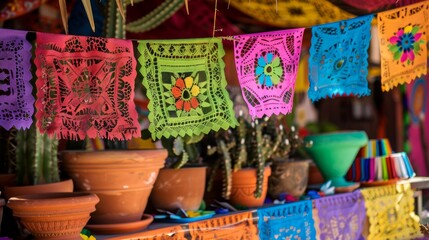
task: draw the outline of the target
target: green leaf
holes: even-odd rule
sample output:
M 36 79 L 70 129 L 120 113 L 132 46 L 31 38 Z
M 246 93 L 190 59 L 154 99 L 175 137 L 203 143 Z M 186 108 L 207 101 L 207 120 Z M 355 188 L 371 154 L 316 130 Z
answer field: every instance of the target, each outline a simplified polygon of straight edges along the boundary
M 196 74 L 194 80 L 194 84 L 198 84 L 199 80 L 199 74 Z
M 420 50 L 420 45 L 417 43 L 415 43 L 413 44 L 414 52 L 419 52 Z
M 201 108 L 199 106 L 197 109 L 196 107 L 196 111 L 199 115 L 203 115 L 203 112 Z
M 168 98 L 169 98 L 173 95 L 169 92 L 164 92 L 163 95 Z
M 205 95 L 199 95 L 198 100 L 199 98 L 200 102 L 202 102 L 206 101 L 208 97 Z
M 172 84 L 168 84 L 167 83 L 163 84 L 164 88 L 168 90 L 171 90 L 172 86 Z
M 169 105 L 167 108 L 168 111 L 176 111 L 177 109 L 175 105 Z
M 183 111 L 184 110 L 177 110 L 177 112 L 176 112 L 178 117 L 182 117 Z
M 396 52 L 395 52 L 394 56 L 394 60 L 399 60 L 401 58 L 402 52 L 400 51 Z
M 197 110 L 196 112 L 195 109 L 191 109 L 190 114 L 192 116 L 198 116 Z
M 167 97 L 165 100 L 165 102 L 171 104 L 175 104 L 175 102 L 174 98 L 170 97 Z
M 204 81 L 199 83 L 200 88 L 204 88 L 207 84 L 207 81 Z
M 411 33 L 414 35 L 418 32 L 419 28 L 418 26 L 414 26 L 412 29 Z
M 392 51 L 390 52 L 397 53 L 395 52 L 399 51 L 399 47 L 396 45 L 389 45 L 388 48 L 389 46 L 389 51 Z
M 201 105 L 203 107 L 211 107 L 211 104 L 207 102 L 202 102 Z

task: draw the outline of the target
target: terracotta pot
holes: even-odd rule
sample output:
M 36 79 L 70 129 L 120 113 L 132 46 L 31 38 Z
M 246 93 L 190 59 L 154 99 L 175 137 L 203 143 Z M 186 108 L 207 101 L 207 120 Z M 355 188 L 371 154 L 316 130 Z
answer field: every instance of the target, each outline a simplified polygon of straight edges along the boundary
M 232 174 L 232 184 L 231 193 L 229 201 L 234 205 L 249 207 L 257 207 L 262 206 L 265 200 L 267 194 L 268 184 L 268 178 L 271 173 L 271 169 L 268 165 L 264 170 L 264 175 L 262 196 L 259 198 L 255 198 L 254 193 L 256 189 L 257 178 L 256 169 L 252 168 L 248 168 L 242 169 Z
M 19 196 L 21 197 L 13 197 L 9 199 L 7 206 L 13 210 L 13 215 L 19 218 L 21 223 L 34 235 L 35 239 L 45 239 L 74 240 L 82 239 L 80 233 L 90 218 L 90 213 L 95 211 L 95 206 L 99 201 L 98 197 L 94 194 L 88 193 L 80 193 L 73 192 L 69 193 L 47 193 Z
M 308 185 L 312 185 L 323 184 L 325 180 L 316 164 L 313 162 L 311 162 L 309 168 L 309 174 Z
M 206 173 L 206 167 L 186 167 L 188 168 L 174 169 L 161 169 L 155 183 L 150 197 L 152 206 L 158 209 L 173 210 L 180 208 L 187 210 L 198 210 L 202 201 L 205 189 Z
M 307 187 L 308 182 L 309 168 L 310 161 L 297 161 L 277 160 L 272 163 L 271 167 L 272 173 L 269 179 L 268 193 L 271 198 L 277 199 L 281 193 L 286 193 L 292 196 L 297 197 L 301 196 L 305 191 Z
M 64 192 L 73 192 L 73 181 L 70 179 L 64 181 L 52 183 L 24 186 L 13 186 L 5 187 L 5 195 L 6 199 L 13 197 L 24 195 L 34 194 L 39 193 L 43 193 Z
M 154 183 L 158 175 L 159 169 L 163 167 L 168 152 L 162 148 L 157 150 L 129 150 L 107 151 L 66 151 L 61 154 L 63 161 L 62 163 L 64 171 L 68 173 L 73 180 L 78 191 L 91 192 L 96 194 L 100 198 L 100 202 L 97 206 L 97 210 L 91 214 L 91 224 L 113 224 L 140 221 L 147 204 L 148 199 Z

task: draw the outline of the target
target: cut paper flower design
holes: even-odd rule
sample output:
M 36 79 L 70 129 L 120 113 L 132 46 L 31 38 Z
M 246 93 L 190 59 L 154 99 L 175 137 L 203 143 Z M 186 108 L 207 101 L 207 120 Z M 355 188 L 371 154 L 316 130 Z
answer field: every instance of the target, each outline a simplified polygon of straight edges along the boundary
M 266 56 L 262 55 L 258 58 L 257 65 L 255 72 L 256 75 L 258 80 L 258 83 L 267 87 L 277 86 L 280 82 L 280 81 L 283 76 L 283 69 L 281 65 L 280 58 L 280 57 L 275 55 L 272 53 L 267 53 Z
M 370 41 L 370 28 L 373 15 L 365 16 L 343 21 L 316 26 L 312 28 L 312 35 L 309 62 L 309 78 L 310 86 L 308 90 L 308 96 L 313 102 L 328 97 L 332 97 L 338 95 L 349 95 L 364 96 L 370 94 L 366 77 L 368 73 L 367 67 L 368 65 L 368 49 Z
M 240 35 L 235 37 L 237 41 L 234 41 L 235 60 L 238 77 L 243 97 L 246 102 L 249 109 L 249 114 L 254 118 L 260 118 L 265 115 L 270 116 L 274 114 L 287 114 L 291 112 L 293 104 L 293 97 L 299 59 L 301 50 L 302 39 L 304 28 L 254 34 Z
M 393 54 L 394 60 L 400 60 L 403 64 L 405 61 L 408 65 L 413 63 L 416 55 L 422 50 L 420 45 L 426 42 L 420 37 L 422 36 L 421 27 L 417 25 L 413 26 L 409 25 L 404 28 L 400 28 L 389 40 L 390 44 L 388 44 L 389 51 Z
M 419 217 L 414 213 L 414 201 L 413 192 L 409 183 L 367 188 L 360 190 L 364 198 L 365 206 L 369 224 L 369 231 L 367 239 L 418 239 L 423 236 L 420 231 Z
M 162 40 L 140 41 L 138 48 L 141 54 L 139 60 L 142 67 L 140 71 L 143 76 L 143 84 L 147 90 L 147 94 L 149 101 L 149 130 L 154 140 L 164 137 L 190 136 L 206 134 L 213 130 L 226 129 L 238 125 L 229 96 L 225 88 L 226 84 L 224 69 L 225 65 L 222 59 L 225 53 L 220 39 L 188 39 L 184 40 Z
M 93 138 L 106 138 L 112 140 L 128 140 L 134 137 L 140 137 L 141 132 L 134 103 L 134 81 L 137 74 L 135 70 L 136 62 L 133 53 L 132 42 L 123 40 L 76 36 L 72 36 L 37 33 L 36 63 L 37 69 L 37 79 L 36 84 L 38 88 L 36 106 L 38 110 L 36 116 L 38 120 L 38 126 L 41 131 L 56 135 L 59 138 L 67 139 L 82 140 L 86 137 Z
M 32 116 L 34 112 L 34 98 L 32 94 L 32 86 L 30 80 L 32 79 L 31 68 L 31 45 L 26 39 L 27 32 L 2 29 L 0 29 L 0 126 L 8 130 L 14 127 L 21 129 L 26 129 L 30 127 L 33 121 Z
M 383 91 L 388 91 L 400 84 L 409 83 L 419 77 L 427 74 L 427 37 L 429 17 L 429 6 L 428 1 L 423 1 L 418 3 L 395 9 L 381 12 L 377 14 L 378 20 L 378 31 L 380 48 L 381 64 L 381 86 Z
M 183 110 L 187 112 L 188 112 L 192 109 L 196 109 L 199 105 L 198 96 L 200 92 L 200 88 L 197 84 L 192 77 L 186 77 L 184 81 L 181 77 L 177 79 L 176 80 L 175 86 L 171 89 L 171 91 L 173 95 L 176 100 L 176 109 L 179 110 Z
M 311 199 L 302 201 L 278 205 L 257 209 L 259 235 L 260 239 L 316 239 L 316 230 L 314 224 L 314 220 L 312 212 L 313 207 Z
M 354 192 L 343 194 L 327 196 L 313 200 L 313 202 L 317 211 L 318 218 L 316 224 L 320 234 L 317 239 L 363 239 L 362 233 L 366 215 L 364 200 L 360 191 L 354 191 Z

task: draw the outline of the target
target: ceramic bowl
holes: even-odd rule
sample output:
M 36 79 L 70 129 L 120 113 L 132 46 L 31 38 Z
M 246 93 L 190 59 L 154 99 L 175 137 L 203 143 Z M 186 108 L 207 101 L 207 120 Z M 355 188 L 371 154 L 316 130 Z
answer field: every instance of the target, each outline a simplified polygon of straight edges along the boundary
M 306 150 L 311 156 L 323 175 L 325 181 L 332 180 L 332 186 L 339 187 L 347 187 L 353 185 L 353 182 L 347 182 L 344 177 L 352 164 L 360 148 L 366 145 L 368 141 L 367 134 L 363 131 L 343 131 L 339 132 L 328 133 L 308 136 L 303 139 L 306 141 L 313 141 L 312 147 L 307 148 Z

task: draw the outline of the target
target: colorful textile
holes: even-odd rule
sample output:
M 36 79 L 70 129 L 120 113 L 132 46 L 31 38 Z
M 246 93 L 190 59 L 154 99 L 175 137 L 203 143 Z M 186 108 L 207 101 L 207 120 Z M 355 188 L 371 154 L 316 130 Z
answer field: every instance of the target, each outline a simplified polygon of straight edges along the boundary
M 380 42 L 381 64 L 382 90 L 387 91 L 400 84 L 409 83 L 416 78 L 427 73 L 427 30 L 429 18 L 428 1 L 415 4 L 400 8 L 384 12 L 378 13 L 378 26 Z
M 270 1 L 260 0 L 256 1 L 242 0 L 232 0 L 234 1 L 229 1 L 232 6 L 237 9 L 266 24 L 279 27 L 297 27 L 295 26 L 307 27 L 323 23 L 332 22 L 352 18 L 354 15 L 342 10 L 327 0 L 308 0 L 304 1 L 296 0 L 282 0 Z
M 362 194 L 364 197 L 366 210 L 369 221 L 369 234 L 367 238 L 369 240 L 373 239 L 377 240 L 382 239 L 413 239 L 421 236 L 419 225 L 419 217 L 414 212 L 414 201 L 413 192 L 409 184 L 399 184 L 397 185 L 391 185 L 380 187 L 374 187 L 361 190 Z
M 332 97 L 335 95 L 348 95 L 353 94 L 359 96 L 369 95 L 370 93 L 366 77 L 368 73 L 368 49 L 370 41 L 370 28 L 373 14 L 348 20 L 312 27 L 312 33 L 309 64 L 309 74 L 310 86 L 308 92 L 310 98 L 313 102 L 326 97 Z
M 232 103 L 225 88 L 226 84 L 224 69 L 225 65 L 222 59 L 225 53 L 220 39 L 206 39 L 162 40 L 140 41 L 138 48 L 141 54 L 139 60 L 142 66 L 140 70 L 143 76 L 143 84 L 147 90 L 147 95 L 150 101 L 148 106 L 150 123 L 149 128 L 153 139 L 164 137 L 191 136 L 203 133 L 207 134 L 211 130 L 227 129 L 238 125 L 233 112 Z
M 141 135 L 139 124 L 137 120 L 137 114 L 133 100 L 134 96 L 134 82 L 137 74 L 133 48 L 131 41 L 91 37 L 83 37 L 37 33 L 37 43 L 35 63 L 37 67 L 37 80 L 38 98 L 36 102 L 38 126 L 42 132 L 55 135 L 59 138 L 78 139 L 93 138 L 97 137 L 110 139 L 127 140 Z
M 310 200 L 296 202 L 278 205 L 257 209 L 259 235 L 260 239 L 308 239 L 306 240 L 316 239 L 316 232 L 314 227 L 314 223 L 312 215 L 312 201 Z
M 273 114 L 286 114 L 291 112 L 293 104 L 293 99 L 295 83 L 301 49 L 302 39 L 304 28 L 299 29 L 285 30 L 280 31 L 236 36 L 236 40 L 234 46 L 236 66 L 237 72 L 241 87 L 243 96 L 249 108 L 249 113 L 253 118 L 257 117 L 259 118 L 264 115 L 269 116 Z
M 319 223 L 318 228 L 319 232 L 318 239 L 359 239 L 363 238 L 362 231 L 366 216 L 364 200 L 359 190 L 351 193 L 328 196 L 314 200 L 314 203 L 317 210 Z
M 27 32 L 2 29 L 0 29 L 0 126 L 1 126 L 8 130 L 14 126 L 17 128 L 29 128 L 33 121 L 32 117 L 34 110 L 34 98 L 32 94 L 32 86 L 30 82 L 32 78 L 31 69 L 31 45 L 26 39 Z

